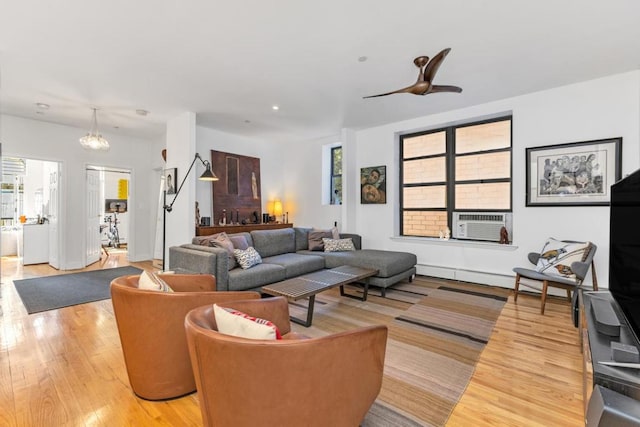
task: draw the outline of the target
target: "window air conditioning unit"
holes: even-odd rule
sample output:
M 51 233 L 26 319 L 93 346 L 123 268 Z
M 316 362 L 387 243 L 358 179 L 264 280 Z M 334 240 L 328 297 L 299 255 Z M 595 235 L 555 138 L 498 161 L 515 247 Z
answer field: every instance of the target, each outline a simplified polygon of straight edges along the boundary
M 453 224 L 452 237 L 458 239 L 493 241 L 500 242 L 500 231 L 503 226 L 507 229 L 510 243 L 512 240 L 512 213 L 504 212 L 453 212 Z

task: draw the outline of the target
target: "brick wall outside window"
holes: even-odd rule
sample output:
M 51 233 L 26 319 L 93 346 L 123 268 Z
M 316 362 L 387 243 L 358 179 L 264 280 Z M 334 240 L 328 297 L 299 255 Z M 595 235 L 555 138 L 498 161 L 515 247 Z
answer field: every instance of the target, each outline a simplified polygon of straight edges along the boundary
M 411 236 L 437 237 L 447 227 L 451 228 L 451 221 L 454 210 L 481 211 L 510 211 L 512 202 L 511 169 L 511 116 L 482 122 L 465 124 L 421 133 L 402 135 L 400 139 L 401 149 L 400 167 L 401 171 L 401 234 Z
M 444 230 L 447 226 L 447 211 L 405 211 L 403 214 L 403 229 L 405 235 L 428 237 L 438 237 L 440 232 Z

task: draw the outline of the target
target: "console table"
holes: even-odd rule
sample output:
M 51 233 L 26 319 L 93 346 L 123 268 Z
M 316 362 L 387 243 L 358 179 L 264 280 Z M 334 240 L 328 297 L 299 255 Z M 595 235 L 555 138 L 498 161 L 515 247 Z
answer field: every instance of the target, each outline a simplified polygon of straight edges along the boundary
M 249 232 L 253 230 L 266 230 L 277 229 L 292 228 L 294 224 L 272 223 L 268 223 L 264 224 L 231 225 L 205 226 L 196 226 L 196 236 L 204 236 L 216 234 L 222 232 L 228 233 L 228 234 L 244 232 Z

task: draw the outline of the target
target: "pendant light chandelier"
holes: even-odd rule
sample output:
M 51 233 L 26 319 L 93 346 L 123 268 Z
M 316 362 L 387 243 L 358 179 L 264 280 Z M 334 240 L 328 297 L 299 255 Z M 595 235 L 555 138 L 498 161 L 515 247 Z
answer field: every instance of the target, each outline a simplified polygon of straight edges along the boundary
M 88 150 L 92 150 L 107 151 L 110 147 L 109 142 L 98 133 L 97 118 L 97 109 L 93 107 L 93 121 L 92 126 L 90 132 L 83 137 L 79 139 L 80 143 L 82 147 Z

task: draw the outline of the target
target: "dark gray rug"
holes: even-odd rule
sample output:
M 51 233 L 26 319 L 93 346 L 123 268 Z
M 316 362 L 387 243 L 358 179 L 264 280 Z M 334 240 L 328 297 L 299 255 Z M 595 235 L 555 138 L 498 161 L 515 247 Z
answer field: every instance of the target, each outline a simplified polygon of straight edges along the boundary
M 102 300 L 110 298 L 110 283 L 114 278 L 126 275 L 140 274 L 142 270 L 131 266 L 44 277 L 18 280 L 14 280 L 15 287 L 29 314 L 90 302 Z

